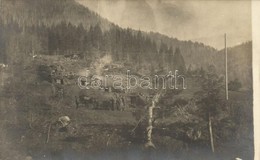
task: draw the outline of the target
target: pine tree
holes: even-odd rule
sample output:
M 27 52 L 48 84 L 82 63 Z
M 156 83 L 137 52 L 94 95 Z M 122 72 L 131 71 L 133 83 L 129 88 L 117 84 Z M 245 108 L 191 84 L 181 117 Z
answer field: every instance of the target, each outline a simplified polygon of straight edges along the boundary
M 214 152 L 214 131 L 212 126 L 212 122 L 216 116 L 221 110 L 224 105 L 223 99 L 221 97 L 221 91 L 223 88 L 223 77 L 219 77 L 216 73 L 216 69 L 212 66 L 210 66 L 207 71 L 207 72 L 204 77 L 201 77 L 200 81 L 202 90 L 196 93 L 197 98 L 198 102 L 198 106 L 199 104 L 202 115 L 203 118 L 208 121 L 208 123 L 210 142 L 212 152 Z
M 173 66 L 174 71 L 177 70 L 178 70 L 180 74 L 185 74 L 186 70 L 185 62 L 183 56 L 182 56 L 179 48 L 176 48 L 173 58 L 173 64 L 174 68 Z

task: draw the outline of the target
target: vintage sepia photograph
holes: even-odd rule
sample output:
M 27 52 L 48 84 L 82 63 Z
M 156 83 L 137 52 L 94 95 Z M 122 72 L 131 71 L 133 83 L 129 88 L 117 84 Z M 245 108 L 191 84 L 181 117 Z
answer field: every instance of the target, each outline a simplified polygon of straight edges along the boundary
M 255 100 L 253 82 L 253 41 L 252 0 L 84 0 L 0 0 L 0 160 L 163 160 L 255 160 L 255 148 L 253 100 Z

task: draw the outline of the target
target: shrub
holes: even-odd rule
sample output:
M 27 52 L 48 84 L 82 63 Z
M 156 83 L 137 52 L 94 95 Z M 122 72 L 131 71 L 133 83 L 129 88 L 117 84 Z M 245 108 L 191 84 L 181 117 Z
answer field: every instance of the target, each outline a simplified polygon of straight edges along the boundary
M 229 85 L 228 88 L 230 91 L 238 91 L 242 86 L 241 82 L 237 79 L 233 80 L 235 81 L 230 81 L 228 85 Z

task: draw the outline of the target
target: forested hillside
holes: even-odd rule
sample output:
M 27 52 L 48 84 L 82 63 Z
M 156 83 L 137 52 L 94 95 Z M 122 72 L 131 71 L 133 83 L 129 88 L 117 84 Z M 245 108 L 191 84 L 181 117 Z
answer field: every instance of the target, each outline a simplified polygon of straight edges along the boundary
M 228 49 L 229 100 L 225 96 L 225 71 L 224 50 L 219 51 L 214 48 L 198 42 L 184 41 L 158 33 L 141 31 L 130 28 L 123 28 L 108 21 L 92 11 L 72 0 L 0 0 L 0 131 L 0 159 L 6 160 L 59 159 L 67 158 L 72 159 L 137 159 L 208 159 L 212 160 L 227 159 L 252 159 L 254 150 L 252 88 L 252 41 Z M 170 70 L 175 74 L 175 70 L 179 71 L 177 76 L 168 76 Z M 173 12 L 170 16 L 177 16 Z
M 80 51 L 89 52 L 88 48 L 93 47 L 99 50 L 113 53 L 116 60 L 127 59 L 131 59 L 140 64 L 144 61 L 149 61 L 154 58 L 159 59 L 161 58 L 161 62 L 156 61 L 155 63 L 164 63 L 169 60 L 168 58 L 178 47 L 185 58 L 188 66 L 196 57 L 201 57 L 201 54 L 210 53 L 215 51 L 213 48 L 204 46 L 203 44 L 181 41 L 158 34 L 152 33 L 146 33 L 129 29 L 123 29 L 109 22 L 90 10 L 78 4 L 73 0 L 54 1 L 46 0 L 37 1 L 27 0 L 1 0 L 1 14 L 2 24 L 11 31 L 13 25 L 13 29 L 20 30 L 14 38 L 15 39 L 19 38 L 19 33 L 29 31 L 30 36 L 25 36 L 29 38 L 25 40 L 30 42 L 30 37 L 36 39 L 32 40 L 41 48 L 35 48 L 30 51 L 51 54 L 58 50 L 57 54 L 61 54 L 76 52 Z M 194 67 L 205 65 L 206 63 L 194 64 Z M 90 44 L 86 41 L 91 41 L 96 44 Z M 4 40 L 5 43 L 14 39 Z M 32 33 L 33 29 L 38 35 Z M 140 59 L 140 61 L 135 61 L 136 59 Z M 162 52 L 158 53 L 160 49 Z M 9 31 L 3 31 L 7 33 Z
M 89 28 L 97 24 L 101 25 L 102 29 L 106 30 L 111 27 L 112 23 L 105 19 L 101 17 L 96 13 L 91 11 L 83 6 L 82 6 L 73 0 L 1 0 L 0 7 L 0 16 L 4 23 L 7 24 L 13 21 L 17 22 L 21 26 L 32 26 L 43 25 L 50 26 L 61 23 L 63 21 L 70 22 L 71 24 L 78 25 L 82 23 L 85 28 Z
M 252 42 L 250 41 L 251 42 L 246 42 L 236 46 L 228 48 L 227 50 L 228 56 L 228 72 L 229 80 L 232 81 L 236 79 L 238 79 L 242 84 L 242 88 L 246 89 L 247 88 L 253 89 L 252 88 Z M 220 73 L 224 74 L 225 69 L 224 66 L 224 50 L 220 50 L 217 54 L 219 56 L 216 56 L 216 61 L 214 62 L 219 69 Z
M 188 69 L 194 71 L 202 68 L 206 69 L 211 64 L 215 65 L 220 75 L 224 73 L 223 62 L 224 57 L 222 51 L 218 51 L 212 47 L 197 42 L 187 41 L 183 41 L 153 32 L 146 32 L 134 30 L 129 28 L 124 29 L 104 19 L 97 14 L 82 6 L 73 0 L 59 0 L 55 1 L 47 0 L 39 0 L 35 1 L 29 0 L 1 0 L 0 29 L 0 43 L 1 49 L 0 53 L 1 61 L 7 63 L 16 59 L 21 60 L 21 57 L 25 58 L 29 56 L 37 54 L 58 55 L 65 55 L 78 54 L 88 59 L 104 56 L 106 54 L 112 55 L 114 61 L 126 62 L 131 64 L 138 70 L 142 68 L 151 72 L 166 71 L 177 69 L 184 71 Z M 251 60 L 252 52 L 250 42 L 240 46 L 229 49 L 229 72 L 231 81 L 237 78 L 242 82 L 244 87 L 252 86 L 245 83 L 251 79 Z M 237 77 L 237 71 L 242 71 L 244 76 Z M 174 55 L 178 51 L 178 56 Z M 175 66 L 181 66 L 181 68 Z

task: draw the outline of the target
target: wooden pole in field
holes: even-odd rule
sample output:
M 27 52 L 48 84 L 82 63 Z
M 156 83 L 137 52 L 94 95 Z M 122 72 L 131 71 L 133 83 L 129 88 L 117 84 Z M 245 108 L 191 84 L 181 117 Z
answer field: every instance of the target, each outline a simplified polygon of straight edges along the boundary
M 226 86 L 225 84 L 226 94 L 226 100 L 228 100 L 228 69 L 227 71 L 228 67 L 228 61 L 227 57 L 228 59 L 227 54 L 227 45 L 226 41 L 227 43 L 227 38 L 226 33 L 224 37 L 225 41 L 225 80 Z
M 213 153 L 215 152 L 214 143 L 213 135 L 212 124 L 211 115 L 209 112 L 208 117 L 208 121 L 209 129 L 210 139 L 211 149 Z

